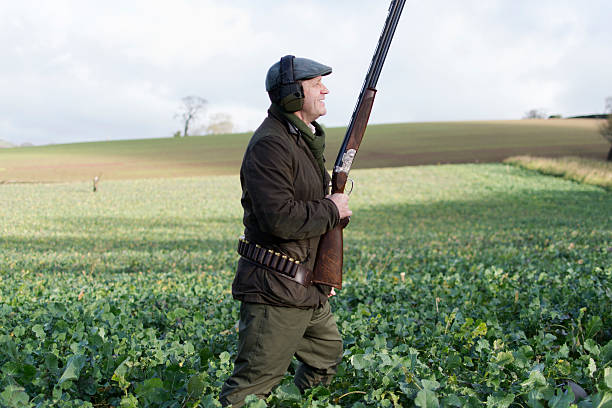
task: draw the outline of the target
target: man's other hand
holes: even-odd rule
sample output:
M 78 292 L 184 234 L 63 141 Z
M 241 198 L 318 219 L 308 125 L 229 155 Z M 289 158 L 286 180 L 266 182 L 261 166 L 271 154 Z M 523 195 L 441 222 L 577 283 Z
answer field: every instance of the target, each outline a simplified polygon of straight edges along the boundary
M 348 205 L 349 195 L 342 193 L 334 193 L 325 197 L 329 199 L 335 204 L 337 208 L 339 213 L 340 219 L 343 219 L 351 216 L 353 212 L 349 209 Z

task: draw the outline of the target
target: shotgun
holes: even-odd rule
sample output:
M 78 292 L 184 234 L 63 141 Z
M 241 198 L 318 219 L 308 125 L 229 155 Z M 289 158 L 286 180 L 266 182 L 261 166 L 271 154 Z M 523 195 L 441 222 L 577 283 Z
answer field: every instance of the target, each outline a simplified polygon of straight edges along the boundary
M 343 193 L 348 179 L 348 174 L 365 132 L 376 93 L 376 85 L 404 5 L 405 0 L 393 0 L 390 5 L 387 18 L 356 105 L 336 160 L 332 174 L 331 189 L 332 193 Z M 347 218 L 341 220 L 335 228 L 325 233 L 321 238 L 319 244 L 313 272 L 313 282 L 328 285 L 341 290 L 342 284 L 343 244 L 343 230 L 349 222 Z

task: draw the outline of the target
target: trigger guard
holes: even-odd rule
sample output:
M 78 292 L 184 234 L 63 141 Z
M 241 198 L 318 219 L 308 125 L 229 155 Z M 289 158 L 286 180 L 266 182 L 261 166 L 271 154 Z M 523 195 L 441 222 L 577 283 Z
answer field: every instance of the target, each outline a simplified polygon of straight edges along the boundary
M 350 196 L 351 192 L 352 193 L 354 186 L 354 180 L 350 178 L 346 178 L 348 179 L 346 180 L 351 182 L 351 188 L 349 192 L 347 193 L 346 194 Z

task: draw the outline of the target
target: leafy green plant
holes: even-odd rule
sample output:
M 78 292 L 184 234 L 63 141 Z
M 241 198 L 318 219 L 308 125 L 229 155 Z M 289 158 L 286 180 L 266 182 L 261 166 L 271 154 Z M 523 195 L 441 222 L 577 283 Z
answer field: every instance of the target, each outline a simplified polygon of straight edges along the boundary
M 317 387 L 298 396 L 290 376 L 265 400 L 249 399 L 250 406 L 340 407 L 570 407 L 574 402 L 569 381 L 582 387 L 588 396 L 576 402 L 577 407 L 608 407 L 612 402 L 612 220 L 609 214 L 612 196 L 605 190 L 504 165 L 460 165 L 352 171 L 357 186 L 350 201 L 354 214 L 345 235 L 345 286 L 331 301 L 344 341 L 344 358 L 330 387 Z M 231 299 L 230 287 L 236 262 L 236 238 L 241 232 L 240 190 L 237 176 L 168 180 L 108 181 L 94 196 L 88 183 L 24 185 L 0 185 L 1 217 L 0 238 L 0 405 L 41 407 L 122 406 L 181 407 L 220 406 L 216 399 L 223 381 L 230 375 L 237 342 L 238 303 Z

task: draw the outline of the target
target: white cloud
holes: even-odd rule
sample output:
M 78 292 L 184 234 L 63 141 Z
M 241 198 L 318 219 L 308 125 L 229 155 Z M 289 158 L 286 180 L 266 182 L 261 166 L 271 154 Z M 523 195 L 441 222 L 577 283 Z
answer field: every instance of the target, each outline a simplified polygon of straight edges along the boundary
M 268 67 L 286 53 L 309 57 L 333 66 L 334 74 L 324 79 L 331 91 L 327 99 L 328 115 L 321 120 L 329 127 L 347 124 L 387 12 L 387 2 L 346 1 L 326 2 L 322 0 L 271 2 L 202 0 L 111 2 L 99 3 L 59 0 L 52 2 L 26 1 L 0 4 L 0 48 L 4 56 L 0 69 L 0 138 L 19 144 L 168 136 L 181 126 L 173 117 L 183 96 L 196 94 L 209 100 L 209 113 L 220 112 L 229 113 L 240 131 L 256 129 L 269 103 L 262 84 Z M 606 17 L 612 14 L 612 4 L 603 0 L 579 4 L 570 0 L 533 2 L 504 0 L 451 2 L 443 1 L 407 3 L 378 85 L 379 90 L 371 118 L 372 123 L 415 121 L 519 118 L 529 108 L 544 108 L 551 113 L 572 114 L 591 113 L 601 110 L 604 98 L 612 93 L 610 41 L 612 30 Z

